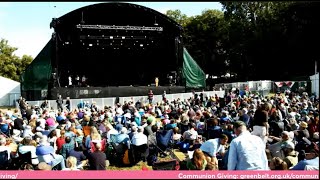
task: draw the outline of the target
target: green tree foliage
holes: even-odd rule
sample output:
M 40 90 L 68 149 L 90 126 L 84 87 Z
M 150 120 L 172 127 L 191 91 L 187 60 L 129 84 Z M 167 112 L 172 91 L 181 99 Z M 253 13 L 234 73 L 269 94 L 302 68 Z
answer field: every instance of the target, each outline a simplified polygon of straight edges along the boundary
M 186 14 L 181 14 L 183 13 L 179 10 L 168 10 L 166 13 L 166 15 L 170 18 L 175 21 L 183 27 L 184 27 L 189 23 L 189 19 Z
M 223 38 L 225 37 L 223 13 L 217 10 L 206 10 L 201 13 L 203 14 L 190 18 L 190 22 L 185 28 L 186 33 L 185 40 L 186 46 L 189 50 L 192 55 L 197 59 L 199 64 L 205 72 L 212 74 L 221 74 L 222 71 L 224 71 L 224 58 L 220 57 L 223 56 L 224 48 L 222 45 Z M 215 66 L 220 66 L 220 69 L 216 69 Z
M 233 33 L 230 38 L 241 37 L 237 43 L 244 45 L 244 48 L 235 48 L 233 52 L 242 53 L 242 60 L 233 62 L 242 63 L 244 68 L 238 70 L 244 72 L 241 79 L 247 78 L 256 80 L 261 79 L 290 79 L 293 77 L 311 75 L 313 67 L 314 61 L 320 57 L 316 52 L 314 45 L 319 41 L 319 33 L 316 32 L 319 25 L 319 16 L 316 9 L 320 8 L 319 3 L 303 2 L 228 2 L 223 4 L 225 8 L 225 14 L 229 21 L 239 27 L 243 28 L 243 33 Z M 292 61 L 302 63 L 292 63 Z
M 168 10 L 166 14 L 184 27 L 184 44 L 190 53 L 207 74 L 220 76 L 228 72 L 235 76 L 231 81 L 264 80 L 287 80 L 295 77 L 311 75 L 314 71 L 314 61 L 319 60 L 320 58 L 317 45 L 320 41 L 320 15 L 318 11 L 320 8 L 320 3 L 316 2 L 226 2 L 221 2 L 224 11 L 214 10 L 206 10 L 200 15 L 192 17 L 188 17 L 177 10 Z M 293 63 L 290 61 L 300 62 L 302 63 Z
M 2 76 L 13 80 L 18 81 L 20 76 L 27 66 L 31 63 L 33 59 L 32 57 L 27 55 L 23 55 L 21 58 L 15 55 L 14 52 L 18 49 L 9 45 L 7 40 L 1 38 L 0 43 L 0 76 Z

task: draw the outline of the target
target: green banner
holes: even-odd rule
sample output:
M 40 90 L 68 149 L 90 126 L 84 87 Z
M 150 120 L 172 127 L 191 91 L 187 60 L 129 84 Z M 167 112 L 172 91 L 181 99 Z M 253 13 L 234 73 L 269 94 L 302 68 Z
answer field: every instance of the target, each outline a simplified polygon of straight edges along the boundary
M 52 41 L 50 40 L 37 56 L 32 62 L 26 69 L 20 77 L 21 81 L 21 89 L 22 91 L 35 90 L 48 90 L 48 85 L 51 78 L 52 69 L 51 65 L 51 61 Z
M 184 48 L 183 53 L 183 75 L 185 79 L 187 88 L 205 88 L 206 86 L 206 76 L 204 72 L 199 66 L 196 62 L 191 56 L 186 49 L 187 48 Z

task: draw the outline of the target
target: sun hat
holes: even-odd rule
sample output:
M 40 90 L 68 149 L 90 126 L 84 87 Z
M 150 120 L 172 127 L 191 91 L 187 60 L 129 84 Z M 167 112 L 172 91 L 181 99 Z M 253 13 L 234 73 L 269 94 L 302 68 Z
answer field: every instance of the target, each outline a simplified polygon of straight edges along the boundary
M 52 167 L 51 166 L 44 162 L 40 162 L 37 167 L 39 170 L 52 170 Z
M 302 123 L 301 121 L 299 125 L 304 128 L 307 128 L 308 126 L 308 124 L 306 122 L 302 121 Z

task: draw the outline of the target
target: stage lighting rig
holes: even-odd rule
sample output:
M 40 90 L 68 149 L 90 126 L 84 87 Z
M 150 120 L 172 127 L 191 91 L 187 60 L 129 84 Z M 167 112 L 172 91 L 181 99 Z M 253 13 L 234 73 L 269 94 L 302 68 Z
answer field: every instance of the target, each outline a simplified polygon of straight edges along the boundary
M 126 26 L 104 25 L 85 25 L 79 24 L 75 27 L 82 30 L 83 29 L 99 29 L 114 30 L 118 30 L 135 31 L 156 31 L 161 32 L 163 31 L 163 27 L 154 27 L 136 26 Z

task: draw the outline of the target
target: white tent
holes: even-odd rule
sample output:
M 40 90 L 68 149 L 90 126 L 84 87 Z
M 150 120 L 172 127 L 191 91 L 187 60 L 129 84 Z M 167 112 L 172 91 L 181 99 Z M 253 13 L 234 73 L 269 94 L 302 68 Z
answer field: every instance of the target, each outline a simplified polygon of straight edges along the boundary
M 311 82 L 312 90 L 311 88 L 312 93 L 315 93 L 318 98 L 319 96 L 319 73 L 316 74 L 311 76 L 310 77 Z
M 0 106 L 15 106 L 15 100 L 17 100 L 21 95 L 20 87 L 20 83 L 7 78 L 3 77 L 0 76 Z

